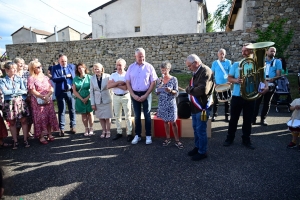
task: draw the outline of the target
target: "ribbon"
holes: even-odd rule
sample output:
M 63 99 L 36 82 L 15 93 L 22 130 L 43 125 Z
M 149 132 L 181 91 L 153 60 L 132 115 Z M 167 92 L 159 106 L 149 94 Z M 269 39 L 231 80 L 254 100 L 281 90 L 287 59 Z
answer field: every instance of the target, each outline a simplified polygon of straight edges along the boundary
M 189 98 L 195 107 L 196 107 L 202 111 L 201 117 L 200 120 L 203 121 L 207 121 L 206 109 L 207 109 L 211 106 L 213 101 L 212 94 L 210 96 L 207 103 L 205 108 L 202 108 L 198 100 L 193 96 L 189 94 Z M 194 86 L 193 81 L 193 77 L 190 82 L 190 86 L 194 87 L 192 86 Z

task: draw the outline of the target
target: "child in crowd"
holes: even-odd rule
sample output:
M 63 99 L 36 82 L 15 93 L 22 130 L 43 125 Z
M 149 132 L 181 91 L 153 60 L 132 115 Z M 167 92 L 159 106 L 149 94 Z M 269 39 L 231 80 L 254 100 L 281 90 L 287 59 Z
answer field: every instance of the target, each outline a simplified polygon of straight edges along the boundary
M 287 148 L 292 148 L 297 147 L 297 141 L 299 136 L 300 138 L 300 98 L 296 98 L 298 99 L 293 100 L 292 104 L 291 102 L 290 110 L 293 111 L 291 118 L 287 123 L 288 127 L 292 134 L 292 140 L 287 146 Z M 300 142 L 298 146 L 298 151 L 300 151 Z

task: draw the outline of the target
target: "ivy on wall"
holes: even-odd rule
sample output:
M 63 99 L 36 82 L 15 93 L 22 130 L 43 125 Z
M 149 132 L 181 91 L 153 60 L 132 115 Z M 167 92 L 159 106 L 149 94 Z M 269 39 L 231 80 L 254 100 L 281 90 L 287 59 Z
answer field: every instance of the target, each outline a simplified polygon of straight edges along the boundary
M 290 56 L 284 52 L 288 49 L 287 48 L 291 43 L 292 39 L 294 35 L 294 31 L 291 27 L 289 30 L 284 30 L 284 26 L 288 20 L 289 19 L 280 19 L 278 20 L 274 20 L 274 22 L 270 23 L 268 27 L 266 29 L 262 30 L 257 29 L 255 32 L 257 33 L 258 37 L 257 42 L 262 42 L 271 41 L 275 43 L 276 51 L 276 57 L 282 57 L 287 58 Z

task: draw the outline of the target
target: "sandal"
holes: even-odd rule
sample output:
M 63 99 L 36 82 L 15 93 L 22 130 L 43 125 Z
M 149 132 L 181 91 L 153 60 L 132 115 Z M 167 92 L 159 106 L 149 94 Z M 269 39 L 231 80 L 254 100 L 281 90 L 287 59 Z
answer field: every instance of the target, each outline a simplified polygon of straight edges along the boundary
M 177 149 L 183 149 L 184 148 L 183 144 L 179 141 L 175 141 L 175 146 L 179 148 Z
M 110 134 L 112 134 L 110 132 L 106 132 L 106 138 L 110 138 Z
M 0 146 L 0 148 L 11 147 L 13 145 L 8 143 L 3 142 Z
M 48 141 L 52 141 L 51 142 L 55 140 L 55 139 L 52 135 L 51 138 L 48 134 Z
M 171 139 L 169 138 L 168 138 L 163 142 L 163 146 L 167 146 L 171 143 Z
M 95 135 L 94 134 L 93 129 L 94 128 L 90 127 L 89 132 L 89 136 Z
M 89 136 L 89 128 L 87 127 L 86 126 L 84 136 Z
M 26 148 L 30 147 L 30 146 L 27 140 L 25 141 L 24 142 L 24 147 Z
M 106 133 L 107 132 L 103 131 L 100 137 L 101 138 L 105 138 L 106 137 Z
M 39 140 L 41 144 L 45 145 L 49 143 L 45 140 Z M 25 144 L 25 142 L 23 143 Z M 27 146 L 25 146 L 25 147 L 26 147 Z
M 13 148 L 11 149 L 15 150 L 18 149 L 19 142 L 18 144 L 18 142 L 14 142 L 13 144 Z

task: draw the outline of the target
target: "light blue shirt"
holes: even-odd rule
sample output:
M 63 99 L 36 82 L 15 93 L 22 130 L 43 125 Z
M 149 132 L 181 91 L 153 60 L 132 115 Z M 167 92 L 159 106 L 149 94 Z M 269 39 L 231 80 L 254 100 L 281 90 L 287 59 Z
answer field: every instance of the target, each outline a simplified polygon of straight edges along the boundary
M 231 67 L 229 73 L 229 75 L 233 76 L 234 78 L 238 78 L 240 76 L 239 63 L 240 62 L 235 62 Z M 241 96 L 240 93 L 240 84 L 235 83 L 233 89 L 232 95 L 235 96 Z M 247 70 L 253 68 L 252 64 L 244 64 L 244 74 L 247 74 Z M 252 91 L 253 90 L 253 86 L 251 84 L 247 84 L 247 87 L 249 87 L 249 91 Z
M 273 78 L 276 77 L 276 71 L 279 70 L 281 71 L 282 69 L 282 64 L 280 60 L 278 59 L 273 58 L 273 59 L 269 61 L 268 62 L 266 58 L 265 63 L 266 63 L 265 72 L 265 77 L 264 75 L 265 79 L 267 74 L 266 75 L 266 71 L 267 67 L 269 66 L 269 78 Z M 273 60 L 273 64 L 272 62 Z
M 15 75 L 13 81 L 7 76 L 0 80 L 0 89 L 2 92 L 4 96 L 4 100 L 11 100 L 13 97 L 22 96 L 23 99 L 26 99 L 27 93 L 27 91 L 22 78 L 18 76 Z
M 224 75 L 225 75 L 223 71 L 219 65 L 218 62 L 218 60 L 215 60 L 212 64 L 211 70 L 213 71 L 215 79 L 215 83 L 218 84 L 224 84 L 228 82 L 228 78 L 225 78 Z M 231 61 L 227 59 L 223 60 L 225 61 L 220 61 L 220 62 L 224 69 L 228 76 L 231 66 Z

